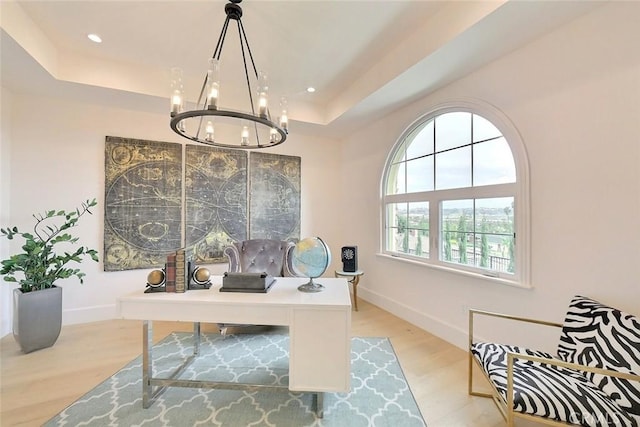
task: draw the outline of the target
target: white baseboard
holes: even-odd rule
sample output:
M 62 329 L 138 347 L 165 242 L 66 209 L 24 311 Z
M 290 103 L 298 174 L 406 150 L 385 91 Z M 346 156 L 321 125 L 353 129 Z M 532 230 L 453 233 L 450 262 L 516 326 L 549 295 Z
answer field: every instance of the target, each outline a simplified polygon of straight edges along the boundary
M 77 309 L 64 310 L 62 314 L 62 326 L 76 324 L 86 323 L 104 320 L 108 320 L 116 318 L 116 304 L 111 304 L 109 305 L 104 305 L 88 307 Z M 3 337 L 12 333 L 11 328 L 7 326 L 6 331 L 4 327 L 0 336 Z
M 414 309 L 390 298 L 372 291 L 362 286 L 358 286 L 358 297 L 381 308 L 406 321 L 437 336 L 442 339 L 462 349 L 466 350 L 468 343 L 468 331 L 461 329 L 442 320 L 417 311 Z M 79 324 L 112 319 L 116 318 L 116 304 L 110 304 L 63 311 L 63 325 Z
M 66 325 L 79 324 L 112 319 L 116 318 L 116 304 L 110 304 L 108 305 L 103 305 L 64 310 L 62 314 L 62 322 L 63 326 Z
M 388 297 L 359 286 L 358 289 L 358 297 L 363 299 L 424 330 L 464 350 L 468 348 L 468 331 L 460 328 L 440 319 L 421 313 L 410 307 Z

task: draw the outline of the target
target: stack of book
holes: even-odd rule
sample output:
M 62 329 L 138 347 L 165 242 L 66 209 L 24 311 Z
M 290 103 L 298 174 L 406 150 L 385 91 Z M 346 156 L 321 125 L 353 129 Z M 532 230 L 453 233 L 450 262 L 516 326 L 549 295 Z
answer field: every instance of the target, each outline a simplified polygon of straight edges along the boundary
M 176 253 L 167 254 L 167 258 L 165 266 L 165 292 L 176 292 Z
M 165 266 L 166 283 L 165 288 L 166 292 L 172 292 L 181 293 L 187 290 L 189 282 L 189 267 L 190 257 L 184 247 L 175 252 L 168 254 Z

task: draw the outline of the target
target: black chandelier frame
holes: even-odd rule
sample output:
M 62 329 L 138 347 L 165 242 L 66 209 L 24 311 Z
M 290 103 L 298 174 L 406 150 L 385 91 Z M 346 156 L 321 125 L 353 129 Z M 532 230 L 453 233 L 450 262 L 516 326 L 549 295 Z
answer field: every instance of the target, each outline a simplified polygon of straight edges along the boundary
M 238 32 L 251 110 L 251 114 L 240 111 L 220 109 L 215 106 L 208 106 L 205 94 L 209 77 L 208 72 L 205 76 L 195 109 L 178 112 L 172 111 L 170 125 L 171 129 L 184 138 L 200 143 L 219 147 L 241 149 L 252 149 L 273 147 L 282 144 L 287 139 L 288 129 L 278 124 L 271 119 L 268 106 L 263 114 L 256 115 L 247 62 L 247 52 L 256 80 L 258 80 L 258 73 L 241 19 L 243 12 L 239 4 L 243 0 L 230 0 L 225 6 L 226 17 L 215 48 L 212 58 L 219 62 L 230 21 L 234 19 L 237 23 Z M 229 117 L 252 122 L 256 137 L 256 144 L 227 144 L 213 140 L 208 140 L 201 137 L 202 125 L 204 117 Z M 264 126 L 277 132 L 279 138 L 274 139 L 270 138 L 266 143 L 261 143 L 257 126 Z M 200 117 L 197 130 L 193 135 L 187 132 L 184 120 Z M 201 109 L 197 108 L 202 105 Z

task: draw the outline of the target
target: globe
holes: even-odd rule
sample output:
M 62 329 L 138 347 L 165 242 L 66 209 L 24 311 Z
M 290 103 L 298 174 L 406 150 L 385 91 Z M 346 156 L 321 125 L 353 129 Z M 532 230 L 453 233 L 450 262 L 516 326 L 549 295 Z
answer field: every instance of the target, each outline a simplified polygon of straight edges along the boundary
M 148 274 L 147 278 L 147 282 L 149 286 L 153 287 L 157 287 L 163 285 L 165 281 L 165 275 L 164 271 L 160 270 L 153 270 Z
M 205 284 L 210 282 L 210 278 L 211 276 L 210 272 L 207 268 L 199 267 L 200 266 L 196 267 L 193 273 L 193 280 L 198 284 Z
M 293 271 L 297 276 L 307 277 L 311 278 L 309 282 L 300 286 L 298 289 L 303 292 L 318 292 L 322 290 L 324 286 L 313 281 L 314 278 L 318 278 L 325 272 L 329 265 L 331 260 L 330 250 L 323 240 L 318 237 L 311 237 L 300 240 L 292 250 L 291 258 L 292 257 L 291 263 Z

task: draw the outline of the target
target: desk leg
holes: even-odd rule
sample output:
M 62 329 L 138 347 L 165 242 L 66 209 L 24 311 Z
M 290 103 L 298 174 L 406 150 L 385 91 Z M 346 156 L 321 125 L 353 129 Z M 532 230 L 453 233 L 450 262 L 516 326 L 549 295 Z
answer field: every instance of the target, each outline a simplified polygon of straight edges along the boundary
M 150 382 L 152 375 L 152 349 L 153 345 L 152 341 L 153 333 L 152 322 L 147 320 L 143 321 L 143 343 L 142 358 L 143 402 L 143 408 L 149 408 L 152 398 L 152 390 Z
M 322 392 L 317 392 L 316 394 L 315 392 L 316 402 L 316 413 L 318 417 L 319 418 L 323 418 L 324 404 L 324 393 Z
M 194 333 L 194 339 L 193 343 L 194 347 L 193 352 L 194 355 L 198 355 L 199 353 L 200 348 L 201 334 L 200 322 L 194 322 L 193 326 L 194 328 L 193 335 Z

